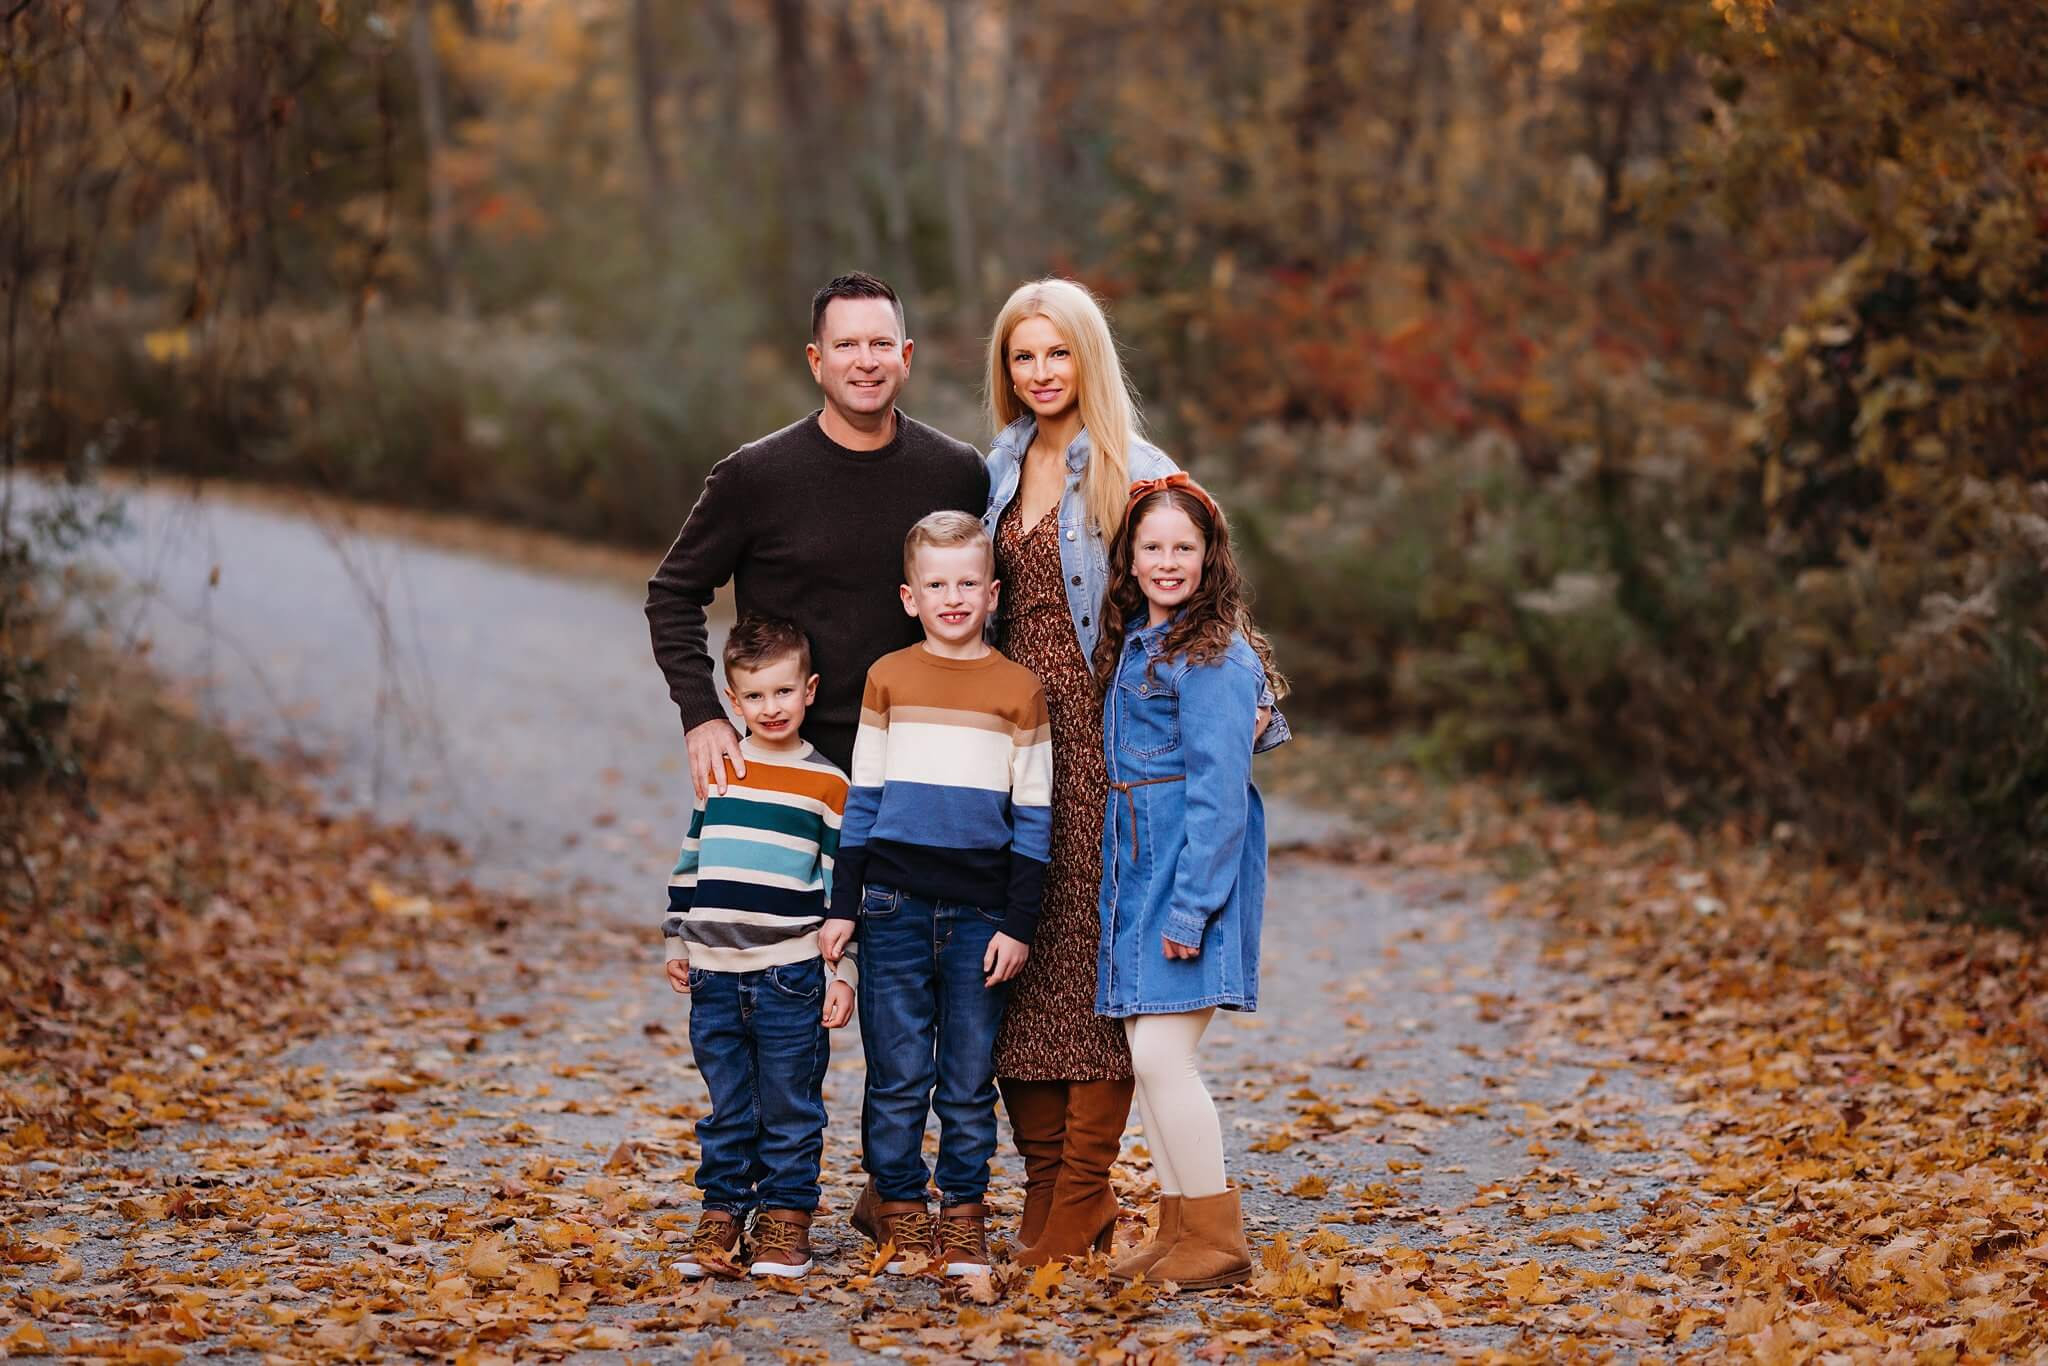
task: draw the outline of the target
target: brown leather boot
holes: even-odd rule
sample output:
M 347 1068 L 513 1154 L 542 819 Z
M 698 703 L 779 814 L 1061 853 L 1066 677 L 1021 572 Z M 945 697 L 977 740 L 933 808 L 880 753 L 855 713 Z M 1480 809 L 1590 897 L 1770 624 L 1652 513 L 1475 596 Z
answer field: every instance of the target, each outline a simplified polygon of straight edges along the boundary
M 936 1257 L 944 1276 L 967 1276 L 989 1273 L 992 1267 L 986 1236 L 987 1205 L 983 1203 L 942 1206 L 937 1224 L 937 1244 Z
M 1108 1273 L 1113 1280 L 1126 1281 L 1144 1275 L 1150 1280 L 1156 1280 L 1151 1274 L 1153 1266 L 1167 1254 L 1178 1240 L 1181 1233 L 1181 1196 L 1162 1194 L 1157 1205 L 1153 1234 L 1145 1243 L 1113 1264 Z
M 756 1216 L 753 1228 L 753 1260 L 749 1268 L 750 1275 L 758 1276 L 799 1277 L 809 1272 L 814 1264 L 809 1235 L 812 1217 L 809 1211 L 773 1209 L 763 1209 Z
M 1244 1234 L 1239 1189 L 1233 1186 L 1219 1194 L 1197 1198 L 1184 1196 L 1181 1205 L 1182 1234 L 1166 1254 L 1154 1264 L 1147 1278 L 1158 1283 L 1172 1282 L 1183 1290 L 1209 1289 L 1238 1283 L 1250 1278 L 1253 1265 Z
M 1015 1246 L 1020 1250 L 1034 1244 L 1042 1231 L 1060 1169 L 1065 1133 L 1069 1083 L 1061 1081 L 1030 1081 L 1002 1077 L 997 1080 L 1011 1124 L 1014 1144 L 1025 1164 L 1025 1203 Z
M 744 1274 L 745 1251 L 741 1221 L 728 1211 L 706 1209 L 701 1213 L 693 1233 L 691 1249 L 672 1265 L 683 1276 L 692 1280 L 714 1275 L 721 1278 L 737 1278 Z
M 886 1272 L 900 1274 L 906 1270 L 906 1254 L 915 1251 L 930 1257 L 936 1254 L 936 1224 L 928 1205 L 922 1201 L 880 1201 L 871 1179 L 864 1188 L 850 1216 L 853 1227 L 878 1247 L 894 1244 L 895 1254 L 883 1268 Z
M 1015 1256 L 1019 1265 L 1036 1266 L 1055 1259 L 1081 1256 L 1092 1250 L 1109 1251 L 1120 1208 L 1110 1184 L 1110 1170 L 1118 1154 L 1135 1084 L 1129 1079 L 1069 1083 L 1061 1166 L 1041 1236 Z

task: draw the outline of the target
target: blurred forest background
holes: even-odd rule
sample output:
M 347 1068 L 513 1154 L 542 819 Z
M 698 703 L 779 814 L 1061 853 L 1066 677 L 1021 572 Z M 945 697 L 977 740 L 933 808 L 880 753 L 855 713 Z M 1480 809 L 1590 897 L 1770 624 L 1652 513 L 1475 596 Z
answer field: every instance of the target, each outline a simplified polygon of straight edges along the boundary
M 2048 13 L 2034 0 L 1039 0 L 0 0 L 0 264 L 6 464 L 90 473 L 110 465 L 297 482 L 349 495 L 488 515 L 658 552 L 715 458 L 815 405 L 801 358 L 809 290 L 839 269 L 873 268 L 905 290 L 919 353 L 906 408 L 985 446 L 975 389 L 984 327 L 1013 283 L 1047 270 L 1077 275 L 1108 298 L 1161 444 L 1224 494 L 1255 556 L 1259 604 L 1312 715 L 1406 735 L 1426 763 L 1534 774 L 1562 791 L 1780 831 L 1842 856 L 1927 870 L 1993 913 L 2048 909 Z M 12 515 L 0 523 L 0 693 L 10 785 L 58 765 L 62 694 L 23 633 L 35 568 L 77 531 Z

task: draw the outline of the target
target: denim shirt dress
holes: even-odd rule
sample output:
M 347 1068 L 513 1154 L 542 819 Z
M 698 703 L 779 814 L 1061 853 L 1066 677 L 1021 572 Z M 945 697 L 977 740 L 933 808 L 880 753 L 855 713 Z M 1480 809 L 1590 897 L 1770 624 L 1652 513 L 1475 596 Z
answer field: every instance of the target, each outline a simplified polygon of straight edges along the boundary
M 1082 480 L 1092 453 L 1091 437 L 1084 427 L 1066 451 L 1067 473 L 1057 511 L 1062 578 L 1082 657 L 1092 667 L 1095 647 L 1101 633 L 1100 615 L 1108 585 L 1107 537 L 1087 512 Z M 997 435 L 986 458 L 991 498 L 982 523 L 994 544 L 1001 517 L 1020 489 L 1023 461 L 1036 434 L 1036 419 L 1028 414 L 1013 421 Z M 1133 483 L 1179 473 L 1177 465 L 1159 447 L 1134 438 L 1127 453 L 1128 474 Z M 1257 744 L 1257 753 L 1269 751 L 1292 737 L 1286 717 L 1275 706 L 1269 725 Z M 1259 706 L 1273 706 L 1272 693 L 1263 686 L 1263 672 Z M 991 613 L 987 630 L 992 642 L 996 631 L 996 615 Z
M 1249 643 L 1238 636 L 1222 659 L 1191 667 L 1184 654 L 1168 659 L 1158 655 L 1167 624 L 1131 632 L 1104 704 L 1105 757 L 1112 786 L 1104 827 L 1097 1013 L 1109 1017 L 1185 1012 L 1208 1007 L 1256 1009 L 1267 853 L 1262 799 L 1251 779 L 1253 714 L 1266 677 Z M 1194 959 L 1167 959 L 1161 937 L 1202 949 Z

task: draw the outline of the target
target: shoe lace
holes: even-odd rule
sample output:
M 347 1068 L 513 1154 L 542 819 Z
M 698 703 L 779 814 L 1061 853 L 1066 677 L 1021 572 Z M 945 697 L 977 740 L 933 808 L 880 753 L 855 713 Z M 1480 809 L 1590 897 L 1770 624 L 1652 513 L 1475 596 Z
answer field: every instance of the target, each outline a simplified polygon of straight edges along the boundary
M 984 1256 L 984 1232 L 979 1220 L 969 1217 L 944 1218 L 939 1221 L 938 1240 L 942 1254 L 958 1253 L 965 1254 L 965 1259 L 982 1260 Z
M 913 1248 L 928 1249 L 932 1246 L 936 1232 L 936 1218 L 930 1211 L 913 1211 L 897 1216 L 893 1226 L 893 1239 L 899 1251 L 906 1251 Z
M 756 1221 L 754 1237 L 757 1255 L 794 1253 L 799 1244 L 799 1228 L 795 1223 L 787 1220 L 762 1218 Z M 768 1260 L 787 1260 L 779 1257 L 769 1257 Z
M 733 1235 L 738 1225 L 727 1219 L 704 1217 L 698 1222 L 693 1235 L 693 1252 L 700 1257 L 710 1257 L 723 1262 L 730 1257 L 738 1241 Z

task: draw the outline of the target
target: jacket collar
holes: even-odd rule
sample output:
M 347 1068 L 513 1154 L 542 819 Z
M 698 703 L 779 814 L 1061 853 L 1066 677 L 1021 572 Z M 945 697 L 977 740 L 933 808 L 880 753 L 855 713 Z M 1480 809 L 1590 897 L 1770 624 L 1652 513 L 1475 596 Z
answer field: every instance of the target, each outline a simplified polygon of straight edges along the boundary
M 1000 432 L 992 443 L 991 453 L 1000 452 L 1020 464 L 1035 437 L 1037 428 L 1035 416 L 1027 413 L 1011 423 Z M 1066 450 L 1066 464 L 1070 473 L 1079 474 L 1085 469 L 1092 454 L 1092 441 L 1085 426 Z

